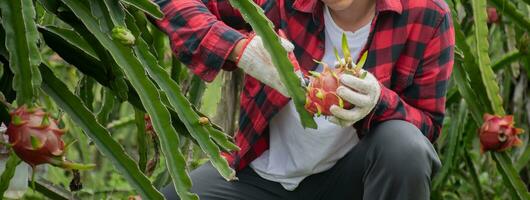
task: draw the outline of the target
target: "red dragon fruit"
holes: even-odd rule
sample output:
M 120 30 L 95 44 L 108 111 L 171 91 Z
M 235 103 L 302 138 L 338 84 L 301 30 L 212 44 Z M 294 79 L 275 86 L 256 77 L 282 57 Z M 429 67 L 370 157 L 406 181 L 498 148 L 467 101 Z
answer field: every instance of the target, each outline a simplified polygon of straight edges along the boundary
M 488 7 L 487 10 L 487 17 L 488 15 L 487 23 L 490 24 L 494 23 L 497 24 L 500 22 L 500 15 L 498 13 L 496 8 L 494 7 Z
M 500 116 L 488 114 L 484 114 L 483 118 L 484 122 L 479 131 L 479 134 L 481 146 L 481 152 L 492 150 L 493 151 L 503 151 L 513 146 L 517 146 L 522 144 L 522 141 L 517 136 L 523 132 L 523 130 L 514 126 L 513 116 L 510 115 L 502 117 Z
M 16 109 L 10 113 L 11 117 L 11 122 L 8 127 L 6 133 L 9 137 L 9 141 L 14 151 L 20 158 L 31 166 L 34 167 L 38 165 L 47 163 L 56 166 L 67 169 L 88 169 L 94 167 L 92 164 L 86 165 L 79 164 L 68 161 L 65 157 L 65 148 L 67 147 L 61 137 L 64 133 L 64 130 L 59 128 L 56 121 L 51 118 L 50 115 L 41 108 L 32 108 L 28 109 L 25 105 Z
M 342 108 L 351 109 L 353 105 L 343 100 L 336 92 L 337 89 L 340 85 L 339 77 L 344 73 L 353 75 L 362 78 L 367 74 L 365 73 L 361 74 L 360 70 L 363 66 L 367 57 L 367 52 L 364 53 L 357 65 L 353 64 L 353 60 L 349 51 L 349 46 L 348 48 L 345 33 L 342 36 L 342 47 L 344 54 L 344 59 L 341 59 L 336 49 L 335 50 L 335 54 L 339 64 L 332 69 L 325 63 L 314 61 L 323 65 L 323 71 L 320 73 L 312 71 L 308 72 L 311 74 L 309 86 L 307 88 L 305 108 L 312 114 L 322 115 L 327 116 L 331 116 L 330 108 L 332 105 L 336 105 Z

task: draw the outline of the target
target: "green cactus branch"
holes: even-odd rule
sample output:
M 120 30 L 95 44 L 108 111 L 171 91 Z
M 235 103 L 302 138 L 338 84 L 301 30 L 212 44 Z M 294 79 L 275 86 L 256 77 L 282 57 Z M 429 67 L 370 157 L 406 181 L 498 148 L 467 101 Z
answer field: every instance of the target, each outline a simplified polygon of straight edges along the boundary
M 158 6 L 159 5 L 154 4 L 151 0 L 120 0 L 123 2 L 127 4 L 129 4 L 143 11 L 157 19 L 161 19 L 164 15 Z
M 41 61 L 40 54 L 37 45 L 39 38 L 34 19 L 36 14 L 33 8 L 33 1 L 29 0 L 1 0 L 0 5 L 1 23 L 4 29 L 6 39 L 4 44 L 9 54 L 9 60 L 11 69 L 14 74 L 13 88 L 17 93 L 17 100 L 20 105 L 24 104 L 31 105 L 36 98 L 40 84 L 41 78 L 37 68 Z
M 493 63 L 491 68 L 495 71 L 497 71 L 510 64 L 524 57 L 524 54 L 517 50 L 514 50 L 514 51 L 507 53 L 504 56 L 497 60 Z
M 0 177 L 0 197 L 4 197 L 3 196 L 5 192 L 8 188 L 10 184 L 11 180 L 15 174 L 16 168 L 22 161 L 16 156 L 14 152 L 12 152 L 9 156 L 6 162 L 3 172 Z
M 138 93 L 142 103 L 152 118 L 153 126 L 155 130 L 160 137 L 162 151 L 166 158 L 166 164 L 170 173 L 176 189 L 179 193 L 181 199 L 198 199 L 197 195 L 188 192 L 191 187 L 191 181 L 184 167 L 182 167 L 185 162 L 181 152 L 178 148 L 173 148 L 179 144 L 179 139 L 176 130 L 171 126 L 166 126 L 166 124 L 171 124 L 171 120 L 169 112 L 165 106 L 160 101 L 160 94 L 152 81 L 146 75 L 141 62 L 135 57 L 131 50 L 116 41 L 112 41 L 108 36 L 98 28 L 98 22 L 92 16 L 89 10 L 81 3 L 74 0 L 64 0 L 64 2 L 76 16 L 80 19 L 90 32 L 106 49 L 111 55 L 116 63 L 124 72 L 135 89 Z M 142 197 L 151 198 L 145 194 L 142 194 Z
M 291 96 L 301 120 L 303 127 L 310 128 L 318 128 L 311 114 L 304 108 L 305 100 L 305 91 L 301 84 L 301 82 L 295 73 L 293 65 L 288 58 L 285 49 L 281 46 L 279 37 L 274 30 L 273 24 L 267 18 L 263 13 L 263 10 L 252 1 L 250 0 L 230 0 L 230 3 L 241 12 L 245 20 L 251 25 L 253 29 L 264 41 L 265 48 L 267 49 L 271 56 L 274 64 L 280 76 L 280 79 L 287 88 L 290 96 Z
M 147 199 L 163 199 L 162 195 L 152 186 L 148 178 L 143 175 L 134 161 L 130 156 L 128 156 L 122 146 L 115 140 L 111 137 L 109 132 L 99 123 L 97 121 L 95 117 L 84 105 L 78 97 L 63 88 L 67 88 L 53 73 L 47 66 L 41 64 L 40 69 L 44 79 L 42 87 L 45 92 L 53 99 L 54 99 L 57 105 L 66 112 L 73 121 L 82 128 L 85 132 L 94 142 L 99 150 L 108 157 L 116 168 L 133 187 Z
M 199 116 L 194 111 L 191 104 L 180 91 L 181 89 L 176 82 L 173 81 L 167 72 L 158 65 L 155 57 L 151 53 L 150 55 L 146 42 L 140 39 L 135 49 L 136 54 L 142 62 L 151 76 L 165 93 L 168 98 L 169 102 L 175 109 L 180 118 L 190 132 L 190 133 L 196 140 L 203 151 L 207 153 L 211 160 L 213 165 L 217 168 L 221 175 L 228 180 L 231 180 L 235 178 L 235 171 L 229 167 L 228 162 L 221 156 L 219 147 L 211 140 L 209 131 L 206 126 L 199 123 Z

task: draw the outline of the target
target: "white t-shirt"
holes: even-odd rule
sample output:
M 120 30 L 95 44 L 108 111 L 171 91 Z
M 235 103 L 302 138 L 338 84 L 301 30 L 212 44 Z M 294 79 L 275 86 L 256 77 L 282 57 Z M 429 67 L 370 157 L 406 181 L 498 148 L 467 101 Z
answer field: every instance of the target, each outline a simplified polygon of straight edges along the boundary
M 323 116 L 314 118 L 318 126 L 318 129 L 304 129 L 302 126 L 294 104 L 291 100 L 287 105 L 280 110 L 271 120 L 270 125 L 270 144 L 269 149 L 249 164 L 259 176 L 265 179 L 281 183 L 285 189 L 291 191 L 297 188 L 301 181 L 308 176 L 314 174 L 328 170 L 354 146 L 358 143 L 359 139 L 353 127 L 341 127 L 330 122 Z M 327 7 L 324 8 L 325 34 L 325 53 L 322 61 L 329 64 L 331 66 L 336 62 L 336 58 L 332 47 L 336 47 L 342 57 L 341 41 L 343 30 L 335 24 L 331 16 Z M 352 57 L 355 61 L 367 41 L 370 29 L 370 22 L 355 32 L 346 32 L 347 37 Z M 319 66 L 316 71 L 321 71 L 323 66 Z

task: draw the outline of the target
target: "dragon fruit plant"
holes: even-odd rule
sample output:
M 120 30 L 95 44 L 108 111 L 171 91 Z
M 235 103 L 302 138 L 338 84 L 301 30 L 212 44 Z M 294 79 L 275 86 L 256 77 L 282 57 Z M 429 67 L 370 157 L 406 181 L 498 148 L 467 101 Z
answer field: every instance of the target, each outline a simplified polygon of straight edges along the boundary
M 25 106 L 21 106 L 10 113 L 11 117 L 11 122 L 8 127 L 6 133 L 9 137 L 9 142 L 14 152 L 25 162 L 34 168 L 38 165 L 45 164 L 51 164 L 51 165 L 66 169 L 77 169 L 81 170 L 93 168 L 96 165 L 90 164 L 86 165 L 76 163 L 66 160 L 65 155 L 67 146 L 61 138 L 65 131 L 64 129 L 59 129 L 57 121 L 52 118 L 49 113 L 45 112 L 42 108 L 37 107 L 33 108 L 28 108 Z
M 350 109 L 354 106 L 345 101 L 339 96 L 338 96 L 336 91 L 340 84 L 339 77 L 344 73 L 356 76 L 362 78 L 366 77 L 366 73 L 361 74 L 361 70 L 367 58 L 367 52 L 364 53 L 358 63 L 354 64 L 347 43 L 346 35 L 343 32 L 342 39 L 342 49 L 344 54 L 344 58 L 340 58 L 337 49 L 334 49 L 338 64 L 332 69 L 328 64 L 318 61 L 314 61 L 323 65 L 323 70 L 321 73 L 313 71 L 310 71 L 311 76 L 309 77 L 310 82 L 307 88 L 305 108 L 312 114 L 322 115 L 327 116 L 331 116 L 330 108 L 332 105 L 336 105 L 342 108 Z
M 522 144 L 522 141 L 518 137 L 519 134 L 523 133 L 522 129 L 514 127 L 514 123 L 513 116 L 509 115 L 503 117 L 495 115 L 486 114 L 483 116 L 484 122 L 479 131 L 479 135 L 481 146 L 481 152 L 488 151 L 503 151 L 508 149 L 513 146 L 517 146 Z

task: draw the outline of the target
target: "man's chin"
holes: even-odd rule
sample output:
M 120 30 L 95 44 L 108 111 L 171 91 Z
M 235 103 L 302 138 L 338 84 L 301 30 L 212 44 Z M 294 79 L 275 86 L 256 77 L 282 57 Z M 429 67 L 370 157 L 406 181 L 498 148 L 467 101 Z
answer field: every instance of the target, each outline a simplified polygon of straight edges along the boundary
M 335 11 L 341 11 L 346 9 L 349 8 L 354 1 L 355 0 L 322 0 L 322 1 L 330 10 Z

